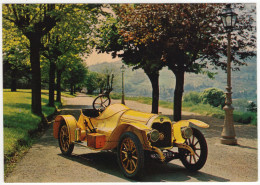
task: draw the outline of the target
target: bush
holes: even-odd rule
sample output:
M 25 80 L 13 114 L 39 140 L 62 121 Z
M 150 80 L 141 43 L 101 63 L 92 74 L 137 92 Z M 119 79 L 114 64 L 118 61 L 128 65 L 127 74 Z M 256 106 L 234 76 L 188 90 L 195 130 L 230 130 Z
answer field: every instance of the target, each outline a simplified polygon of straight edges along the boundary
M 252 124 L 256 125 L 256 119 L 257 121 L 256 116 L 257 118 L 256 113 L 248 112 L 237 112 L 235 111 L 233 115 L 234 121 L 237 122 L 245 124 L 253 123 Z
M 201 103 L 201 96 L 199 92 L 189 91 L 191 92 L 186 93 L 184 96 L 184 101 L 187 102 L 191 102 L 195 104 Z
M 207 88 L 209 89 L 205 89 L 201 94 L 201 99 L 204 104 L 208 104 L 207 103 L 211 105 L 212 106 L 217 107 L 221 106 L 222 108 L 225 104 L 225 95 L 223 91 L 219 89 L 215 88 Z
M 253 102 L 251 102 L 247 107 L 247 111 L 251 112 L 255 112 L 256 114 L 257 110 L 257 105 Z

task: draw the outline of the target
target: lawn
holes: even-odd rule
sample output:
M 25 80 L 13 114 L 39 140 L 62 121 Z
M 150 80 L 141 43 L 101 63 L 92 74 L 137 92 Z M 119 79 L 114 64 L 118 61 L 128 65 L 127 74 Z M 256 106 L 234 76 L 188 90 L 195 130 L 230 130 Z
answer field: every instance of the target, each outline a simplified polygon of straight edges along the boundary
M 25 147 L 29 147 L 31 145 L 32 141 L 31 135 L 28 133 L 32 133 L 35 130 L 37 130 L 41 118 L 31 113 L 31 90 L 17 90 L 17 92 L 11 92 L 10 89 L 3 89 L 3 120 L 4 129 L 3 127 L 4 135 L 4 155 L 5 163 L 9 161 L 18 151 Z M 42 107 L 43 113 L 46 117 L 51 114 L 55 111 L 54 107 L 47 107 L 48 99 L 48 94 L 42 93 Z M 60 103 L 57 103 L 56 106 L 60 106 Z

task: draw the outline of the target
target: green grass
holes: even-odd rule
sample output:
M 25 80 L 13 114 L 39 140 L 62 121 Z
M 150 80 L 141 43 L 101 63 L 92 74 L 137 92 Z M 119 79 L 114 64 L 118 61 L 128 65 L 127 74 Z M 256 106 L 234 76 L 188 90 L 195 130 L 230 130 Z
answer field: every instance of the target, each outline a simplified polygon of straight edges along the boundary
M 75 94 L 71 95 L 70 92 L 61 92 L 61 96 L 72 98 L 77 96 L 77 94 Z M 42 94 L 47 94 L 48 96 L 49 91 L 47 90 L 42 90 Z M 57 94 L 56 90 L 55 92 L 55 96 Z
M 42 118 L 31 113 L 31 90 L 17 90 L 17 92 L 12 92 L 8 89 L 3 89 L 3 107 L 4 143 L 4 155 L 5 163 L 8 163 L 16 153 L 19 150 L 24 147 L 28 147 L 31 145 L 32 141 L 31 135 L 29 133 L 34 131 L 38 129 L 38 126 Z M 42 110 L 44 115 L 47 116 L 51 114 L 55 111 L 55 108 L 47 106 L 48 100 L 48 95 L 44 93 L 42 95 Z M 56 107 L 60 106 L 60 103 L 55 103 Z
M 219 107 L 214 107 L 208 104 L 201 104 L 203 103 L 196 104 L 189 102 L 187 102 L 183 101 L 182 108 L 183 111 L 186 111 L 198 113 L 202 115 L 210 116 L 222 119 L 224 119 L 225 115 L 225 112 Z M 256 113 L 248 112 L 244 112 L 234 111 L 233 116 L 235 122 L 239 122 L 240 123 L 257 125 L 257 115 Z M 125 97 L 126 100 L 130 100 L 135 101 L 142 103 L 151 105 L 152 103 L 152 98 L 148 97 Z M 171 102 L 163 101 L 159 101 L 159 106 L 161 107 L 173 109 L 173 103 Z M 121 94 L 119 93 L 111 93 L 111 98 L 114 99 L 121 99 Z

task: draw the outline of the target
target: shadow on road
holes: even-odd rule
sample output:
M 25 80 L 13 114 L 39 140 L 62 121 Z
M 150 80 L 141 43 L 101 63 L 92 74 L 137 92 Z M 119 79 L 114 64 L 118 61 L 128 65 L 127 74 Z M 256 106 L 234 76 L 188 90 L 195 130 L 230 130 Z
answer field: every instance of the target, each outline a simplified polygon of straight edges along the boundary
M 151 161 L 145 163 L 145 174 L 141 181 L 142 182 L 150 182 L 179 181 L 187 181 L 192 178 L 194 178 L 200 181 L 208 182 L 209 181 L 225 182 L 230 180 L 223 178 L 219 177 L 202 172 L 188 172 L 184 167 L 170 163 L 166 164 L 162 164 Z M 60 156 L 87 166 L 91 167 L 108 174 L 113 175 L 131 182 L 135 182 L 136 181 L 124 177 L 121 171 L 117 162 L 117 157 L 116 153 L 110 152 L 99 152 L 95 153 L 91 153 L 78 155 L 76 153 L 69 157 L 59 154 Z

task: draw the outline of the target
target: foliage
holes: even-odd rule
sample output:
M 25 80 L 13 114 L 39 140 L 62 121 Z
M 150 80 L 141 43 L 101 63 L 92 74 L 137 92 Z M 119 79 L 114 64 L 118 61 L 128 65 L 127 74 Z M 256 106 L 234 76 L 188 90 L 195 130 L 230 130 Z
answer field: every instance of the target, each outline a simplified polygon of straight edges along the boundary
M 105 84 L 105 80 L 104 75 L 101 75 L 100 73 L 89 71 L 87 74 L 86 80 L 85 81 L 85 85 L 84 83 L 85 87 L 86 85 L 87 91 L 89 94 L 93 94 L 93 92 L 97 90 L 102 86 Z
M 181 120 L 181 109 L 184 80 L 184 72 L 203 73 L 207 73 L 210 78 L 215 74 L 210 72 L 206 69 L 211 65 L 215 68 L 220 67 L 225 70 L 227 64 L 222 61 L 222 57 L 226 55 L 227 42 L 224 36 L 218 33 L 223 33 L 220 25 L 222 20 L 217 16 L 224 4 L 201 4 L 140 4 L 132 5 L 124 4 L 117 7 L 117 14 L 120 18 L 120 33 L 124 38 L 125 44 L 137 51 L 141 50 L 140 45 L 148 46 L 154 42 L 158 48 L 157 52 L 162 54 L 161 61 L 157 62 L 162 62 L 176 75 L 176 82 L 174 100 L 174 120 Z M 256 43 L 255 28 L 255 24 L 247 24 L 254 22 L 253 14 L 242 14 L 239 18 L 238 31 L 235 33 L 240 36 L 235 38 L 236 42 L 232 44 L 233 57 L 232 59 L 235 65 L 244 65 L 245 63 L 235 58 L 245 59 L 246 57 L 255 55 L 255 47 Z M 235 8 L 244 9 L 243 5 L 239 4 L 234 4 Z M 250 36 L 250 44 L 248 41 Z M 234 69 L 239 69 L 235 67 Z
M 253 102 L 251 102 L 247 107 L 247 111 L 256 113 L 257 111 L 257 105 Z
M 86 64 L 82 61 L 82 59 L 77 56 L 79 55 L 73 55 L 72 57 L 71 55 L 71 60 L 67 61 L 66 69 L 64 70 L 63 75 L 63 85 L 66 87 L 75 88 L 77 85 L 79 89 L 80 88 L 82 87 L 86 78 L 87 72 L 88 71 L 87 68 Z M 72 93 L 73 95 L 73 92 Z
M 201 71 L 201 69 L 207 67 L 207 63 L 224 68 L 226 64 L 220 61 L 221 57 L 226 55 L 227 41 L 222 29 L 220 17 L 216 16 L 224 8 L 225 4 L 153 4 L 121 5 L 118 9 L 118 15 L 123 19 L 121 22 L 122 27 L 124 28 L 121 33 L 124 37 L 126 41 L 133 41 L 135 46 L 140 43 L 147 44 L 155 42 L 160 45 L 164 52 L 163 59 L 167 66 L 176 70 L 181 67 L 183 71 L 188 71 L 197 73 Z M 235 11 L 239 11 L 237 30 L 233 37 L 232 49 L 233 53 L 232 57 L 238 56 L 243 60 L 247 56 L 255 55 L 255 47 L 256 41 L 255 28 L 256 26 L 254 18 L 255 9 L 251 9 L 249 14 L 244 4 L 233 4 Z M 244 63 L 234 58 L 232 58 L 235 65 L 243 65 Z M 178 60 L 182 58 L 184 60 Z
M 3 30 L 2 28 L 3 34 L 3 67 L 4 75 L 3 73 L 4 83 L 4 87 L 8 87 L 15 91 L 18 84 L 18 80 L 21 79 L 25 79 L 29 80 L 31 79 L 30 72 L 29 59 L 28 55 L 29 55 L 27 47 L 28 47 L 28 41 L 25 36 L 21 35 L 21 34 L 17 28 L 13 27 L 14 24 L 4 19 L 3 20 Z M 26 87 L 26 82 L 20 80 L 19 86 L 20 84 L 25 87 Z
M 183 96 L 185 97 L 182 99 L 186 102 L 191 102 L 195 104 L 201 103 L 202 99 L 201 101 L 201 94 L 199 92 L 191 91 L 187 93 Z
M 3 7 L 3 13 L 4 23 L 9 22 L 13 29 L 17 29 L 20 34 L 25 36 L 29 39 L 30 60 L 32 72 L 32 109 L 33 112 L 40 115 L 42 111 L 40 102 L 41 96 L 40 92 L 41 88 L 40 52 L 41 50 L 45 50 L 42 54 L 54 64 L 59 56 L 68 52 L 69 49 L 73 48 L 74 55 L 84 51 L 84 52 L 88 53 L 92 40 L 91 34 L 99 17 L 98 15 L 101 11 L 101 4 L 5 4 Z M 53 96 L 54 92 L 54 80 L 55 70 L 50 72 L 50 82 L 51 86 L 50 91 Z M 54 69 L 51 66 L 50 69 Z
M 207 103 L 215 107 L 221 106 L 222 108 L 225 104 L 225 95 L 223 91 L 219 89 L 215 88 L 207 88 L 209 89 L 205 89 L 201 94 L 201 99 L 204 104 L 208 104 Z

